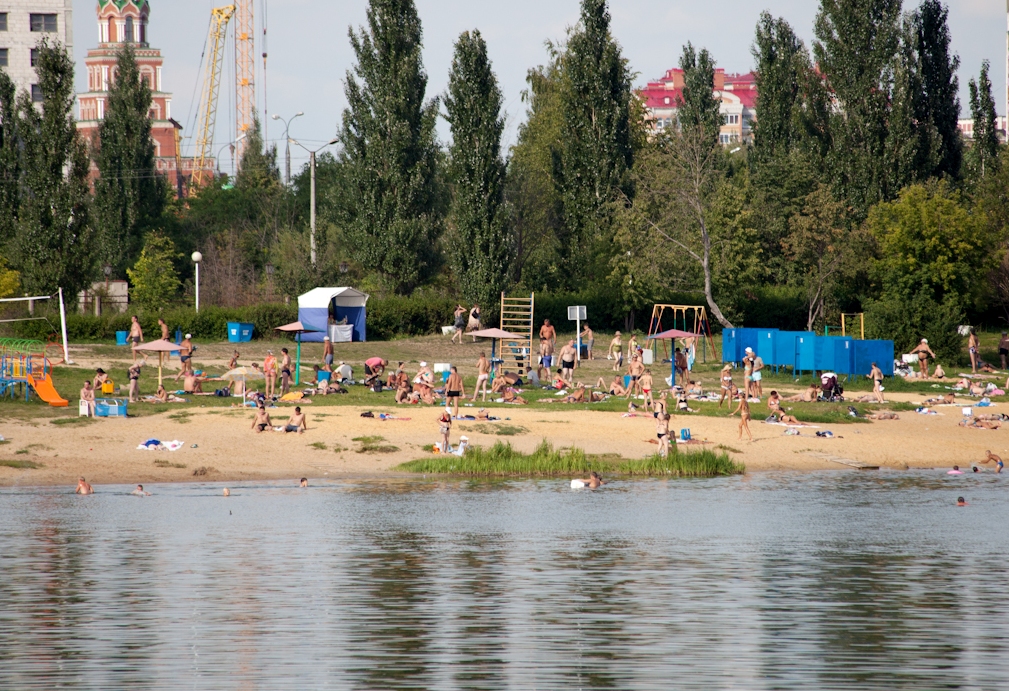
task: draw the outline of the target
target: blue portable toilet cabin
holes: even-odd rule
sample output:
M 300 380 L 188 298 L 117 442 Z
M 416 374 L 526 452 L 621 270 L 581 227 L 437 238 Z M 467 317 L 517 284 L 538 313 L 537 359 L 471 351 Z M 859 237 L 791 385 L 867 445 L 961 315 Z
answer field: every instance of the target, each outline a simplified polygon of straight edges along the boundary
M 773 364 L 779 366 L 796 367 L 796 358 L 797 350 L 796 341 L 798 337 L 813 337 L 816 335 L 812 332 L 778 331 L 775 335 L 774 361 Z
M 855 350 L 853 345 L 855 340 L 850 337 L 824 337 L 830 339 L 830 343 L 827 349 L 832 355 L 832 361 L 830 369 L 838 374 L 849 375 L 855 374 L 854 361 Z M 828 369 L 825 367 L 819 369 Z
M 775 345 L 778 329 L 757 329 L 757 344 L 754 348 L 755 354 L 761 358 L 766 366 L 774 365 Z
M 885 376 L 894 376 L 894 356 L 895 350 L 893 341 L 887 340 L 860 340 L 854 342 L 853 375 L 866 375 L 871 372 L 871 362 L 876 362 Z
M 755 353 L 759 344 L 758 329 L 752 328 L 735 328 L 733 329 L 725 329 L 722 333 L 723 357 L 722 362 L 724 363 L 741 361 L 747 347 L 753 348 Z
M 305 327 L 312 330 L 301 335 L 302 342 L 322 342 L 327 334 L 334 342 L 359 341 L 366 341 L 366 304 L 370 296 L 351 287 L 319 287 L 298 297 L 298 318 Z M 337 324 L 345 319 L 350 329 L 341 329 Z
M 800 333 L 796 334 L 794 341 L 794 359 L 793 366 L 796 373 L 803 371 L 812 371 L 816 369 L 817 359 L 817 346 L 816 342 L 818 337 L 812 333 Z

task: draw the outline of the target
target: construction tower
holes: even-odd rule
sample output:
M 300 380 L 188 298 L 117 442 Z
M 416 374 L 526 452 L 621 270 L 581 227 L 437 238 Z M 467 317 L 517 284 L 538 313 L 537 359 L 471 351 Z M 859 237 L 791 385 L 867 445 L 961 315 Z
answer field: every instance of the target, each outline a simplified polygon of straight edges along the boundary
M 501 297 L 500 328 L 519 337 L 515 339 L 501 339 L 501 357 L 506 367 L 513 362 L 520 368 L 520 373 L 524 374 L 531 370 L 534 309 L 534 293 L 530 293 L 528 297 L 507 297 L 503 291 Z
M 239 139 L 252 128 L 256 108 L 255 85 L 255 53 L 253 0 L 238 0 L 235 4 L 235 64 L 236 86 L 236 132 L 235 136 L 238 141 L 238 152 L 244 151 L 244 141 Z
M 206 69 L 203 94 L 199 106 L 197 117 L 195 162 L 192 179 L 192 189 L 199 190 L 214 174 L 210 168 L 212 159 L 217 110 L 217 106 L 223 60 L 223 50 L 228 24 L 237 8 L 233 5 L 213 9 L 207 43 L 209 52 L 206 57 Z

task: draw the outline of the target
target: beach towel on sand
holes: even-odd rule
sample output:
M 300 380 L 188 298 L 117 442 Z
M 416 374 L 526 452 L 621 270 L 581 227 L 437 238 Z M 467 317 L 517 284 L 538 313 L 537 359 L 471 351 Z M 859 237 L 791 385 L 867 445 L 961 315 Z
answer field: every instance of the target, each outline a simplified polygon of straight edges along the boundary
M 147 440 L 138 446 L 136 450 L 149 450 L 153 451 L 162 450 L 176 451 L 184 446 L 185 442 L 176 440 L 163 442 L 153 438 Z

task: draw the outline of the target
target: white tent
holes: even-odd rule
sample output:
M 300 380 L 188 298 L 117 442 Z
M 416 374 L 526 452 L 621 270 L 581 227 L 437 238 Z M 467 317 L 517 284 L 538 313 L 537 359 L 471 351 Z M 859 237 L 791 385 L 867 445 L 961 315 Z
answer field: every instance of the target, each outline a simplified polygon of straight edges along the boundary
M 334 337 L 330 332 L 330 317 L 339 322 L 346 318 L 346 324 L 352 328 L 352 341 L 366 341 L 366 304 L 370 296 L 351 287 L 318 287 L 298 297 L 299 319 L 306 328 L 316 332 L 303 334 L 302 341 L 322 341 L 324 336 L 328 335 L 335 340 L 351 340 L 351 338 Z

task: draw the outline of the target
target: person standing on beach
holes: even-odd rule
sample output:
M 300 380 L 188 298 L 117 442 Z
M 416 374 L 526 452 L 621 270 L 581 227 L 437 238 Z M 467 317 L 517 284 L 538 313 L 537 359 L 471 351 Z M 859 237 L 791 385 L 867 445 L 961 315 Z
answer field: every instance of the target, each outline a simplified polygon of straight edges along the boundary
M 613 371 L 618 371 L 622 368 L 623 360 L 623 354 L 622 335 L 620 331 L 616 331 L 614 337 L 610 343 L 607 355 L 608 359 L 612 357 L 614 361 Z
M 139 379 L 141 371 L 141 366 L 135 363 L 128 369 L 129 389 L 129 402 L 135 402 L 139 400 Z
M 454 321 L 453 323 L 454 331 L 451 342 L 456 342 L 457 337 L 460 346 L 462 343 L 462 339 L 467 323 L 467 309 L 458 303 L 454 311 Z
M 229 370 L 234 369 L 238 367 L 238 360 L 240 356 L 239 350 L 234 350 L 233 355 L 229 363 Z
M 450 448 L 450 437 L 452 422 L 452 414 L 450 409 L 446 407 L 442 412 L 438 418 L 439 426 L 439 431 L 442 438 L 441 449 L 441 453 L 448 453 Z
M 478 375 L 473 395 L 471 401 L 475 402 L 482 386 L 482 401 L 486 403 L 487 392 L 490 370 L 490 363 L 486 357 L 485 352 L 481 352 L 479 360 L 477 362 Z
M 186 373 L 192 370 L 192 356 L 194 349 L 191 339 L 191 334 L 186 334 L 184 339 L 180 345 L 179 350 L 182 368 L 175 378 L 176 381 Z
M 539 344 L 540 354 L 540 363 L 537 369 L 537 375 L 542 380 L 549 378 L 553 362 L 553 342 L 547 339 L 541 339 Z
M 450 371 L 450 375 L 447 380 L 445 389 L 446 401 L 446 409 L 450 403 L 453 407 L 453 415 L 458 418 L 459 401 L 461 397 L 465 397 L 465 392 L 464 383 L 455 366 L 451 366 Z
M 287 348 L 281 348 L 282 356 L 280 368 L 281 368 L 281 395 L 286 395 L 290 388 L 290 384 L 292 377 L 292 361 Z
M 977 374 L 978 361 L 979 357 L 979 340 L 972 326 L 969 331 L 968 340 L 968 348 L 972 369 L 972 374 Z
M 637 353 L 638 349 L 637 336 L 637 332 L 632 332 L 628 342 L 627 349 L 627 354 L 628 358 L 633 358 Z
M 571 340 L 560 350 L 559 357 L 562 371 L 562 375 L 569 384 L 573 385 L 573 371 L 576 365 L 576 356 L 575 341 Z
M 630 361 L 627 372 L 630 377 L 630 382 L 627 391 L 626 398 L 629 399 L 639 393 L 641 389 L 640 382 L 640 378 L 644 371 L 644 366 L 636 354 L 629 352 Z
M 735 415 L 738 411 L 740 415 L 739 434 L 738 439 L 741 440 L 744 429 L 752 443 L 753 437 L 748 425 L 750 418 L 750 411 L 748 401 L 745 392 L 739 392 L 739 401 L 736 410 L 731 413 L 730 417 Z
M 276 389 L 277 369 L 277 361 L 271 350 L 268 350 L 263 364 L 263 368 L 265 379 L 265 394 L 267 398 L 273 397 Z
M 910 352 L 913 354 L 917 354 L 919 359 L 919 367 L 922 378 L 927 379 L 929 378 L 928 360 L 930 356 L 934 360 L 936 357 L 934 353 L 929 347 L 927 339 L 923 338 L 918 346 Z
M 1003 370 L 1007 369 L 1007 357 L 1009 357 L 1009 333 L 1003 331 L 998 346 L 998 350 L 1001 362 L 1001 366 Z
M 550 341 L 552 349 L 556 344 L 556 331 L 549 319 L 545 319 L 544 322 L 539 331 L 539 335 L 540 339 Z
M 588 322 L 586 322 L 580 335 L 582 343 L 586 346 L 587 360 L 593 360 L 594 358 L 593 352 L 594 344 L 594 333 L 590 328 Z
M 878 366 L 876 362 L 872 362 L 870 374 L 868 376 L 873 382 L 873 392 L 877 402 L 881 404 L 885 403 L 882 388 L 882 384 L 884 376 L 881 370 Z
M 645 369 L 642 374 L 639 381 L 641 390 L 644 396 L 642 407 L 648 407 L 653 405 L 652 389 L 653 387 L 653 378 L 649 369 Z
M 161 340 L 170 340 L 169 335 L 169 328 L 163 318 L 159 318 L 158 323 L 161 333 Z
M 481 315 L 479 305 L 474 303 L 473 307 L 469 310 L 469 316 L 467 326 L 467 331 L 481 330 Z M 476 337 L 473 337 L 473 342 L 476 342 Z
M 131 323 L 129 336 L 133 349 L 133 361 L 136 362 L 137 358 L 137 352 L 135 349 L 140 343 L 144 342 L 144 337 L 143 332 L 136 315 L 131 316 Z M 141 353 L 145 363 L 147 362 L 147 354 Z
M 86 482 L 85 478 L 83 476 L 79 477 L 77 486 L 75 490 L 75 494 L 88 495 L 94 494 L 94 490 L 90 484 Z
M 753 388 L 754 396 L 759 399 L 762 397 L 762 371 L 766 365 L 758 354 L 754 354 L 752 358 L 752 371 L 751 376 L 753 384 Z
M 753 350 L 748 347 L 743 358 L 744 370 L 744 392 L 747 398 L 752 397 L 752 387 Z
M 334 361 L 334 349 L 333 344 L 329 336 L 325 336 L 323 343 L 323 357 L 325 365 L 326 363 L 331 369 Z
M 720 409 L 724 401 L 728 400 L 730 407 L 733 387 L 733 381 L 731 372 L 732 368 L 732 364 L 727 364 L 722 367 L 720 385 L 721 391 L 718 406 Z
M 986 450 L 986 458 L 980 462 L 986 464 L 994 461 L 996 464 L 996 473 L 1001 473 L 1004 466 L 1003 461 L 999 455 L 993 454 L 990 450 Z
M 658 453 L 662 458 L 667 458 L 669 450 L 669 421 L 671 417 L 667 412 L 661 412 L 656 415 L 656 432 L 659 446 Z

